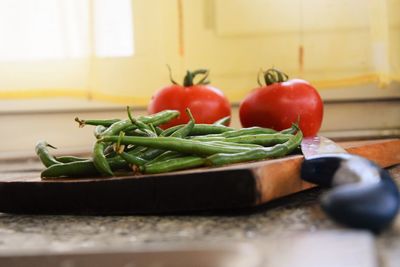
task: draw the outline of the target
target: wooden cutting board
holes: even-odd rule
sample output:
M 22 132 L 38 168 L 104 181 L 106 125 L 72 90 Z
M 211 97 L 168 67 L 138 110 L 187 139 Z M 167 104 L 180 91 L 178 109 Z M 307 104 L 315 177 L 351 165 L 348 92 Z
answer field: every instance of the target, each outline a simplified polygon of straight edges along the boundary
M 210 210 L 214 211 L 252 207 L 266 203 L 272 200 L 310 188 L 314 186 L 300 179 L 300 167 L 303 160 L 303 155 L 292 155 L 279 159 L 240 164 L 217 168 L 202 168 L 159 175 L 145 175 L 110 178 L 67 179 L 48 181 L 41 181 L 40 172 L 26 170 L 26 165 L 21 164 L 19 171 L 15 172 L 5 171 L 0 174 L 0 212 L 13 213 L 48 214 L 97 214 L 102 215 L 125 214 L 153 214 L 187 212 Z M 382 167 L 388 167 L 400 163 L 400 138 L 383 140 L 351 142 L 340 144 L 350 153 L 360 155 L 374 161 Z

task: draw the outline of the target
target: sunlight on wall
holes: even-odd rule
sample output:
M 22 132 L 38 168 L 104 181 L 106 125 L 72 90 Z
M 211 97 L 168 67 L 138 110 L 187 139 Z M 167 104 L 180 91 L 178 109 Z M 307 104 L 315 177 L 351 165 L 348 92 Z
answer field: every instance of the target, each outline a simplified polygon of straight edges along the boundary
M 117 1 L 111 0 L 96 0 L 94 3 L 94 17 L 95 39 L 95 54 L 100 57 L 121 57 L 134 55 L 134 44 L 133 39 L 134 33 L 132 25 L 133 20 L 132 15 L 131 0 L 121 0 Z

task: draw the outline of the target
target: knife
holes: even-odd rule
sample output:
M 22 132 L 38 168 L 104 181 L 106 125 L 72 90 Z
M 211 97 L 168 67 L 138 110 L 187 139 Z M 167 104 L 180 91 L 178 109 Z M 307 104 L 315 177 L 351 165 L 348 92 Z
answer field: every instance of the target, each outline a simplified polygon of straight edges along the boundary
M 325 187 L 333 188 L 322 195 L 320 202 L 322 209 L 334 220 L 339 223 L 355 228 L 367 229 L 378 233 L 390 225 L 396 216 L 399 208 L 399 190 L 387 170 L 381 168 L 376 164 L 369 160 L 359 156 L 349 154 L 341 147 L 328 138 L 320 136 L 303 138 L 301 148 L 305 158 L 301 167 L 301 178 L 306 181 Z

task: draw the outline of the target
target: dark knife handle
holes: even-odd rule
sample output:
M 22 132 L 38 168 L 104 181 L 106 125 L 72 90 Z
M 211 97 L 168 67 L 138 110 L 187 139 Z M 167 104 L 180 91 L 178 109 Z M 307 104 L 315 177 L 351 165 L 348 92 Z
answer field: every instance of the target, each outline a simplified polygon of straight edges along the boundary
M 329 216 L 339 223 L 356 228 L 368 229 L 375 232 L 379 232 L 391 224 L 398 212 L 400 198 L 397 186 L 387 171 L 381 168 L 374 163 L 364 158 L 357 156 L 343 153 L 343 154 L 320 155 L 311 157 L 307 159 L 302 163 L 301 172 L 301 176 L 303 180 L 325 187 L 333 187 L 321 197 L 321 207 Z

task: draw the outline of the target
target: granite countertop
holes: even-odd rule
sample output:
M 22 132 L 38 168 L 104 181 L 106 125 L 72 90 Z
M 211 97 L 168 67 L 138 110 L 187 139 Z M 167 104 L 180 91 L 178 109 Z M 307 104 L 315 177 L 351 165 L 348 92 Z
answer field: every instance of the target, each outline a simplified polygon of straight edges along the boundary
M 338 234 L 352 232 L 359 232 L 338 225 L 330 220 L 320 209 L 318 199 L 323 190 L 318 188 L 309 190 L 274 201 L 254 210 L 237 213 L 212 214 L 208 213 L 179 215 L 149 216 L 72 216 L 26 215 L 0 214 L 0 254 L 12 250 L 27 251 L 40 248 L 57 248 L 61 250 L 68 247 L 79 248 L 88 248 L 122 246 L 164 242 L 206 241 L 211 243 L 218 241 L 248 241 L 257 240 L 261 238 L 274 239 L 284 238 L 289 239 L 299 234 L 311 235 L 330 231 Z M 400 266 L 400 215 L 392 227 L 379 235 L 373 235 L 367 232 L 364 233 L 372 237 L 378 256 L 380 266 Z M 388 169 L 399 184 L 400 181 L 400 165 Z

